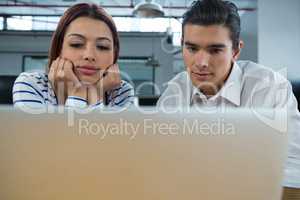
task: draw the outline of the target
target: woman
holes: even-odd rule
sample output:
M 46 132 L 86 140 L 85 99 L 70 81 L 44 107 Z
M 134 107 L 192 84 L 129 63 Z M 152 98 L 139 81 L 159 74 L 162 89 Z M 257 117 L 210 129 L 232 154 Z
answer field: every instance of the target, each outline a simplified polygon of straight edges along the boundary
M 119 51 L 119 40 L 116 28 L 111 16 L 106 13 L 102 8 L 93 4 L 80 3 L 70 7 L 64 14 L 60 20 L 56 30 L 53 35 L 49 53 L 49 61 L 46 73 L 40 73 L 36 72 L 32 73 L 24 72 L 16 79 L 13 89 L 13 97 L 14 105 L 36 106 L 43 105 L 61 105 L 84 108 L 90 106 L 100 107 L 104 105 L 115 106 L 125 106 L 133 103 L 133 89 L 130 84 L 120 79 L 120 74 L 117 62 Z

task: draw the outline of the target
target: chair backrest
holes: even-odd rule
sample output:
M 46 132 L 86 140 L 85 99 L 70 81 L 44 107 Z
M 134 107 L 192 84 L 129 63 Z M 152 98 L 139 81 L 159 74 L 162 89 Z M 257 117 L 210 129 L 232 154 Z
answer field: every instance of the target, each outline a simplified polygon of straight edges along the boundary
M 300 112 L 300 80 L 296 81 L 296 80 L 292 81 L 291 81 L 293 92 L 297 100 L 298 104 L 298 109 Z
M 139 106 L 155 106 L 159 98 L 159 96 L 140 96 L 138 99 Z
M 0 104 L 11 104 L 13 103 L 12 98 L 12 90 L 14 82 L 17 77 L 18 76 L 6 75 L 0 75 Z

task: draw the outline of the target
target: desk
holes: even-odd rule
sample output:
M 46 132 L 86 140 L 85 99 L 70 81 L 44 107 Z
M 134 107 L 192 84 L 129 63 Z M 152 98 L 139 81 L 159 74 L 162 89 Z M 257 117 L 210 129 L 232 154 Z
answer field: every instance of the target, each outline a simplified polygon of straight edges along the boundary
M 294 188 L 284 187 L 282 200 L 300 200 L 300 188 Z

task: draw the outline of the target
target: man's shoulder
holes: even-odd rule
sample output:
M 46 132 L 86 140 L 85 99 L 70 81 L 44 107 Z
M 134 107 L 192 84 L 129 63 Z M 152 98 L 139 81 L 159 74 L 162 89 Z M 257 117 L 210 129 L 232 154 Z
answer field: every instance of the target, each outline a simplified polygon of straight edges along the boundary
M 266 82 L 265 81 L 277 83 L 278 82 L 287 82 L 285 70 L 280 70 L 276 71 L 270 67 L 265 66 L 251 61 L 238 61 L 237 63 L 242 73 L 243 81 L 252 80 L 262 81 Z
M 186 71 L 182 71 L 184 72 L 181 72 L 177 74 L 168 82 L 169 84 L 174 83 L 180 83 L 178 84 L 182 83 L 186 83 L 189 79 L 188 73 Z
M 173 78 L 169 81 L 167 87 L 162 94 L 157 103 L 157 106 L 160 107 L 166 106 L 167 107 L 172 107 L 176 106 L 189 105 L 190 99 L 190 92 L 192 83 L 190 81 L 188 73 L 185 71 L 179 73 Z
M 265 66 L 251 61 L 245 60 L 241 60 L 243 61 L 237 61 L 238 66 L 239 66 L 243 73 L 251 73 L 260 71 L 264 73 L 269 73 L 270 75 L 274 73 L 275 72 L 272 68 L 268 67 Z

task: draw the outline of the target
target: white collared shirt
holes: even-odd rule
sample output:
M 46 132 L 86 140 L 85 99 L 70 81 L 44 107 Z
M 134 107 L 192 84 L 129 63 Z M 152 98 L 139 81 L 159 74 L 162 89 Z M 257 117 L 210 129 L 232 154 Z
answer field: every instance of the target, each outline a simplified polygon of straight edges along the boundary
M 241 88 L 242 74 L 241 70 L 237 64 L 235 64 L 225 84 L 224 85 L 217 94 L 209 98 L 206 97 L 199 89 L 192 85 L 192 89 L 190 105 L 194 104 L 193 100 L 195 96 L 195 95 L 199 97 L 204 105 L 220 105 L 225 100 L 227 105 L 231 104 L 233 106 L 239 106 L 240 104 L 240 98 Z
M 159 99 L 157 105 L 159 107 L 183 107 L 198 106 L 205 110 L 213 109 L 215 107 L 235 107 L 258 108 L 286 108 L 288 115 L 289 147 L 288 157 L 285 168 L 285 175 L 283 183 L 283 186 L 300 188 L 300 115 L 297 106 L 297 102 L 295 97 L 292 92 L 292 87 L 288 80 L 278 73 L 269 68 L 263 66 L 249 61 L 237 61 L 234 65 L 228 78 L 222 88 L 213 96 L 208 98 L 198 89 L 194 87 L 187 72 L 182 72 L 175 76 L 172 80 L 168 82 L 168 86 Z

